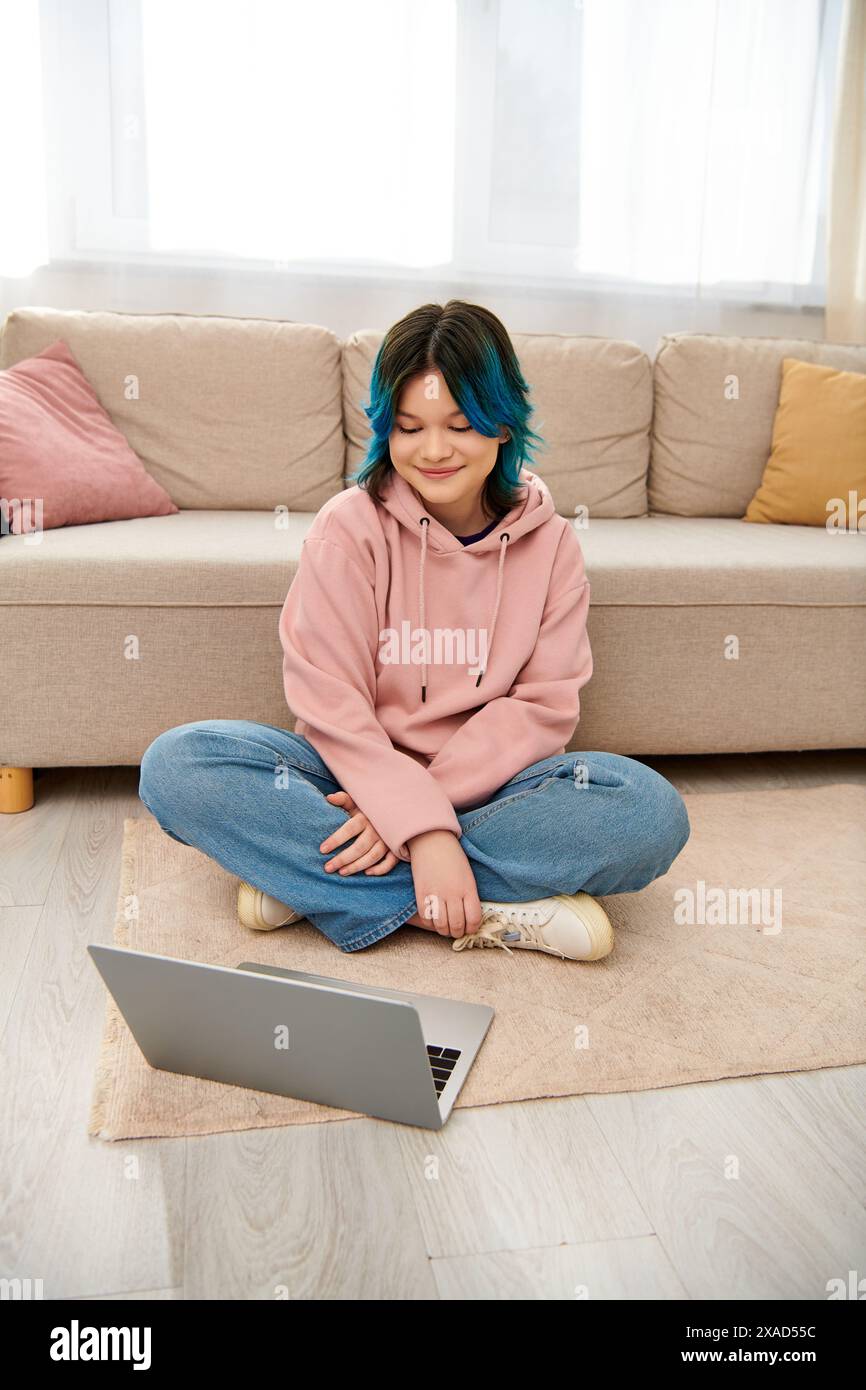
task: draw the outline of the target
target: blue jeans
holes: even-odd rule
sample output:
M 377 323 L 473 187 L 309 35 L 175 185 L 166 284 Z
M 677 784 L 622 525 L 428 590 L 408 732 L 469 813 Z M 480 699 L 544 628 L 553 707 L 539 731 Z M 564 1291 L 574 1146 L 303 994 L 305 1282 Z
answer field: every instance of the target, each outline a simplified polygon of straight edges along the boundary
M 417 911 L 410 863 L 400 861 L 389 873 L 376 877 L 325 873 L 324 864 L 340 850 L 322 853 L 318 846 L 346 821 L 346 812 L 324 798 L 341 787 L 307 739 L 280 727 L 248 721 L 215 719 L 182 724 L 161 734 L 147 747 L 141 762 L 139 796 L 168 835 L 203 852 L 230 872 L 296 909 L 345 953 L 363 949 L 398 929 Z M 458 814 L 463 833 L 460 843 L 470 862 L 481 901 L 523 902 L 562 893 L 613 894 L 640 890 L 666 871 L 687 842 L 691 828 L 682 798 L 665 778 L 639 761 L 605 752 L 571 753 L 535 762 L 498 789 L 486 805 Z

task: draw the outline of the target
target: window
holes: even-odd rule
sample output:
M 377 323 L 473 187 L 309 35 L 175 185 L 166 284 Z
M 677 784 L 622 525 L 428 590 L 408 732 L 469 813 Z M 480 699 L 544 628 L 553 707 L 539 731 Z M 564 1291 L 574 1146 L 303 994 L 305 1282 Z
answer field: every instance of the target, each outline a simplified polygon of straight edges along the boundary
M 833 84 L 842 0 L 316 0 L 75 0 L 42 0 L 43 76 L 53 176 L 49 184 L 52 256 L 59 259 L 137 260 L 184 265 L 274 267 L 323 274 L 480 278 L 605 291 L 680 292 L 797 306 L 823 303 L 823 243 Z

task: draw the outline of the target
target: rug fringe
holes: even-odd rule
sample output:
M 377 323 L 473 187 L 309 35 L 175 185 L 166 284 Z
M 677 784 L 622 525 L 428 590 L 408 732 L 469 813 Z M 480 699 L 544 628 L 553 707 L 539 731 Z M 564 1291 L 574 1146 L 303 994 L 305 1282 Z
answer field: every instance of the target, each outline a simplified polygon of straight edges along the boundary
M 116 1077 L 115 1064 L 118 1054 L 119 1011 L 110 993 L 107 999 L 104 1029 L 94 1082 L 87 1134 L 106 1140 L 114 1138 L 109 1121 Z M 114 944 L 127 947 L 129 940 L 129 920 L 126 913 L 126 905 L 133 892 L 137 876 L 138 842 L 139 827 L 144 823 L 142 818 L 124 818 L 121 852 L 121 869 L 113 935 Z

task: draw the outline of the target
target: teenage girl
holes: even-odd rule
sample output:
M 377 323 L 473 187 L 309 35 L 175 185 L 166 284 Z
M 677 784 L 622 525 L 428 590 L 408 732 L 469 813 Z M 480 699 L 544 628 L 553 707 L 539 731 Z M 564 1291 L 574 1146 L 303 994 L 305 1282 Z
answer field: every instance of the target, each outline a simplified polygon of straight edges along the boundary
M 240 878 L 239 915 L 244 926 L 269 930 L 307 919 L 342 950 L 353 953 L 407 926 L 448 938 L 456 951 L 475 946 L 537 950 L 566 960 L 597 960 L 613 949 L 612 925 L 596 897 L 639 890 L 666 871 L 689 838 L 689 822 L 682 798 L 665 778 L 638 761 L 609 753 L 565 751 L 579 718 L 579 693 L 593 672 L 586 625 L 590 588 L 576 531 L 555 509 L 548 488 L 528 466 L 535 440 L 528 386 L 503 323 L 484 307 L 455 300 L 416 308 L 388 331 L 374 363 L 367 414 L 373 435 L 353 485 L 329 500 L 314 519 L 279 620 L 285 694 L 296 730 L 240 720 L 206 720 L 173 727 L 150 744 L 141 762 L 140 797 L 168 834 L 203 851 Z

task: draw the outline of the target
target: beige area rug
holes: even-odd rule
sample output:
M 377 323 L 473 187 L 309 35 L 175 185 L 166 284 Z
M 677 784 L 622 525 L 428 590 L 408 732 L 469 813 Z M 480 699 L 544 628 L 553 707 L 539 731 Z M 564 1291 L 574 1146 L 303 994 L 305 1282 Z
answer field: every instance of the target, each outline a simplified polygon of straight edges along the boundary
M 512 954 L 483 947 L 457 953 L 437 935 L 406 927 L 361 953 L 343 954 L 307 923 L 265 934 L 243 929 L 235 917 L 237 880 L 197 850 L 170 839 L 151 818 L 126 820 L 114 942 L 137 950 L 229 966 L 248 959 L 364 982 L 489 1003 L 497 1014 L 456 1106 L 460 1108 L 537 1098 L 649 1089 L 718 1078 L 849 1065 L 866 1061 L 866 829 L 866 787 L 840 785 L 822 788 L 687 795 L 692 838 L 668 874 L 643 891 L 604 899 L 616 931 L 615 951 L 602 962 L 579 964 L 524 951 Z M 110 998 L 88 1132 L 107 1139 L 190 1135 L 343 1119 L 346 1111 L 150 1069 Z M 764 890 L 764 913 L 730 901 L 731 890 Z M 781 893 L 781 931 L 774 928 Z

